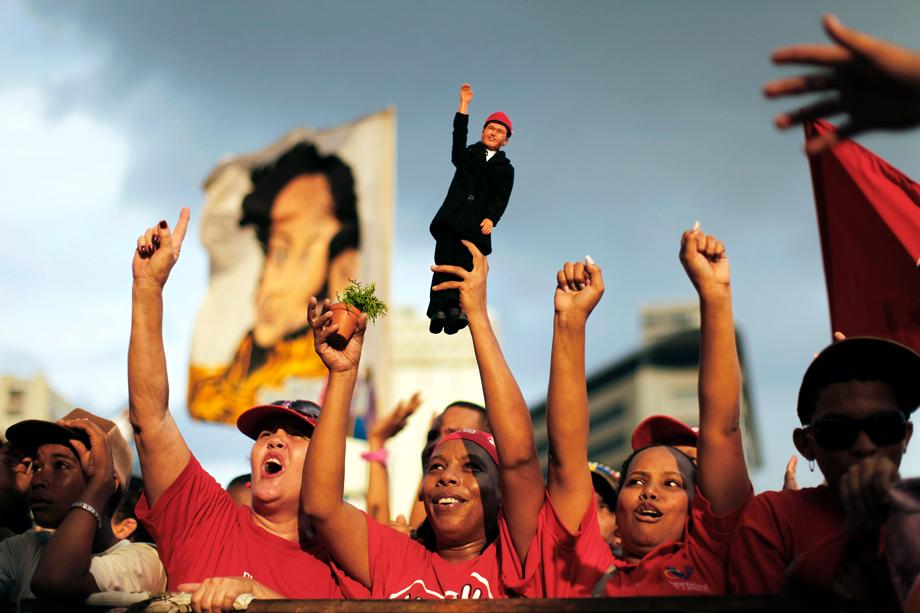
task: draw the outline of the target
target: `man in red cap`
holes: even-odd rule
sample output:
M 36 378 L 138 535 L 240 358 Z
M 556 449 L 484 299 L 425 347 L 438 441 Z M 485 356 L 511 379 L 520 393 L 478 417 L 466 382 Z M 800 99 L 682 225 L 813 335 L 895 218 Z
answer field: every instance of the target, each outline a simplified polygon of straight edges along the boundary
M 472 271 L 472 257 L 469 251 L 460 241 L 467 240 L 475 244 L 483 255 L 489 255 L 492 249 L 490 236 L 507 206 L 513 186 L 514 169 L 501 148 L 508 143 L 512 133 L 511 119 L 503 112 L 492 113 L 484 123 L 480 142 L 466 146 L 469 117 L 468 110 L 474 94 L 469 83 L 460 86 L 460 100 L 453 124 L 453 138 L 451 160 L 456 170 L 446 197 L 430 225 L 430 232 L 436 240 L 435 263 L 439 265 L 455 265 Z M 467 315 L 461 311 L 457 289 L 431 292 L 427 314 L 430 319 L 430 331 L 436 334 L 443 330 L 450 335 L 467 326 Z M 434 273 L 431 286 L 447 281 L 457 281 L 456 277 L 443 273 Z

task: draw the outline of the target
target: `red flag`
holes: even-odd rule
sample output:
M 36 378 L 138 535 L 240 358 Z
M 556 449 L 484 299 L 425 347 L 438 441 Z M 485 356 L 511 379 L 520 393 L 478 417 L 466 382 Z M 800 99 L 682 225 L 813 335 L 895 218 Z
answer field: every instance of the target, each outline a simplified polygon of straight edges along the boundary
M 898 341 L 920 352 L 920 206 L 920 185 L 865 148 L 850 140 L 843 140 L 830 150 L 810 160 L 831 316 L 832 329 L 848 336 L 877 336 Z M 835 128 L 824 120 L 805 125 L 806 138 L 833 132 Z

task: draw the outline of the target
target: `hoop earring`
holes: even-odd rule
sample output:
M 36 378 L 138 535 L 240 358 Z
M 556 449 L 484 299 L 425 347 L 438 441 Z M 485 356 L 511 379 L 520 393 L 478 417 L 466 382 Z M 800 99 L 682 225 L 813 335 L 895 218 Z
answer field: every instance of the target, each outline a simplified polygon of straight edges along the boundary
M 815 469 L 815 461 L 813 460 L 809 460 L 808 464 L 810 472 L 812 472 L 813 473 Z

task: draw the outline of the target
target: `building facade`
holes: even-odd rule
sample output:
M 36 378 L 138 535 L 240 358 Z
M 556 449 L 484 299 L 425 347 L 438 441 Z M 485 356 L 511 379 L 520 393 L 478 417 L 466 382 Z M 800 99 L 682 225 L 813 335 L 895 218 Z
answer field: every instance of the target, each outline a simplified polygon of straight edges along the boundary
M 0 436 L 4 433 L 9 426 L 17 422 L 28 419 L 57 420 L 70 411 L 73 407 L 50 387 L 45 377 L 39 374 L 29 378 L 7 375 L 0 376 Z

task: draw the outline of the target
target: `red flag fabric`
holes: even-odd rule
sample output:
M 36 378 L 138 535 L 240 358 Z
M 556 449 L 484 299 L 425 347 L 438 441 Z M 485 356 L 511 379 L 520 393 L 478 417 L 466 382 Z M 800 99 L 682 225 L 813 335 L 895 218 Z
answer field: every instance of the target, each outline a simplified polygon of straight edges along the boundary
M 829 151 L 811 158 L 810 162 L 829 301 L 832 329 L 848 336 L 875 336 L 896 340 L 920 352 L 920 206 L 920 185 L 870 151 L 850 140 L 843 140 Z M 805 125 L 806 139 L 836 130 L 831 124 L 821 120 Z

